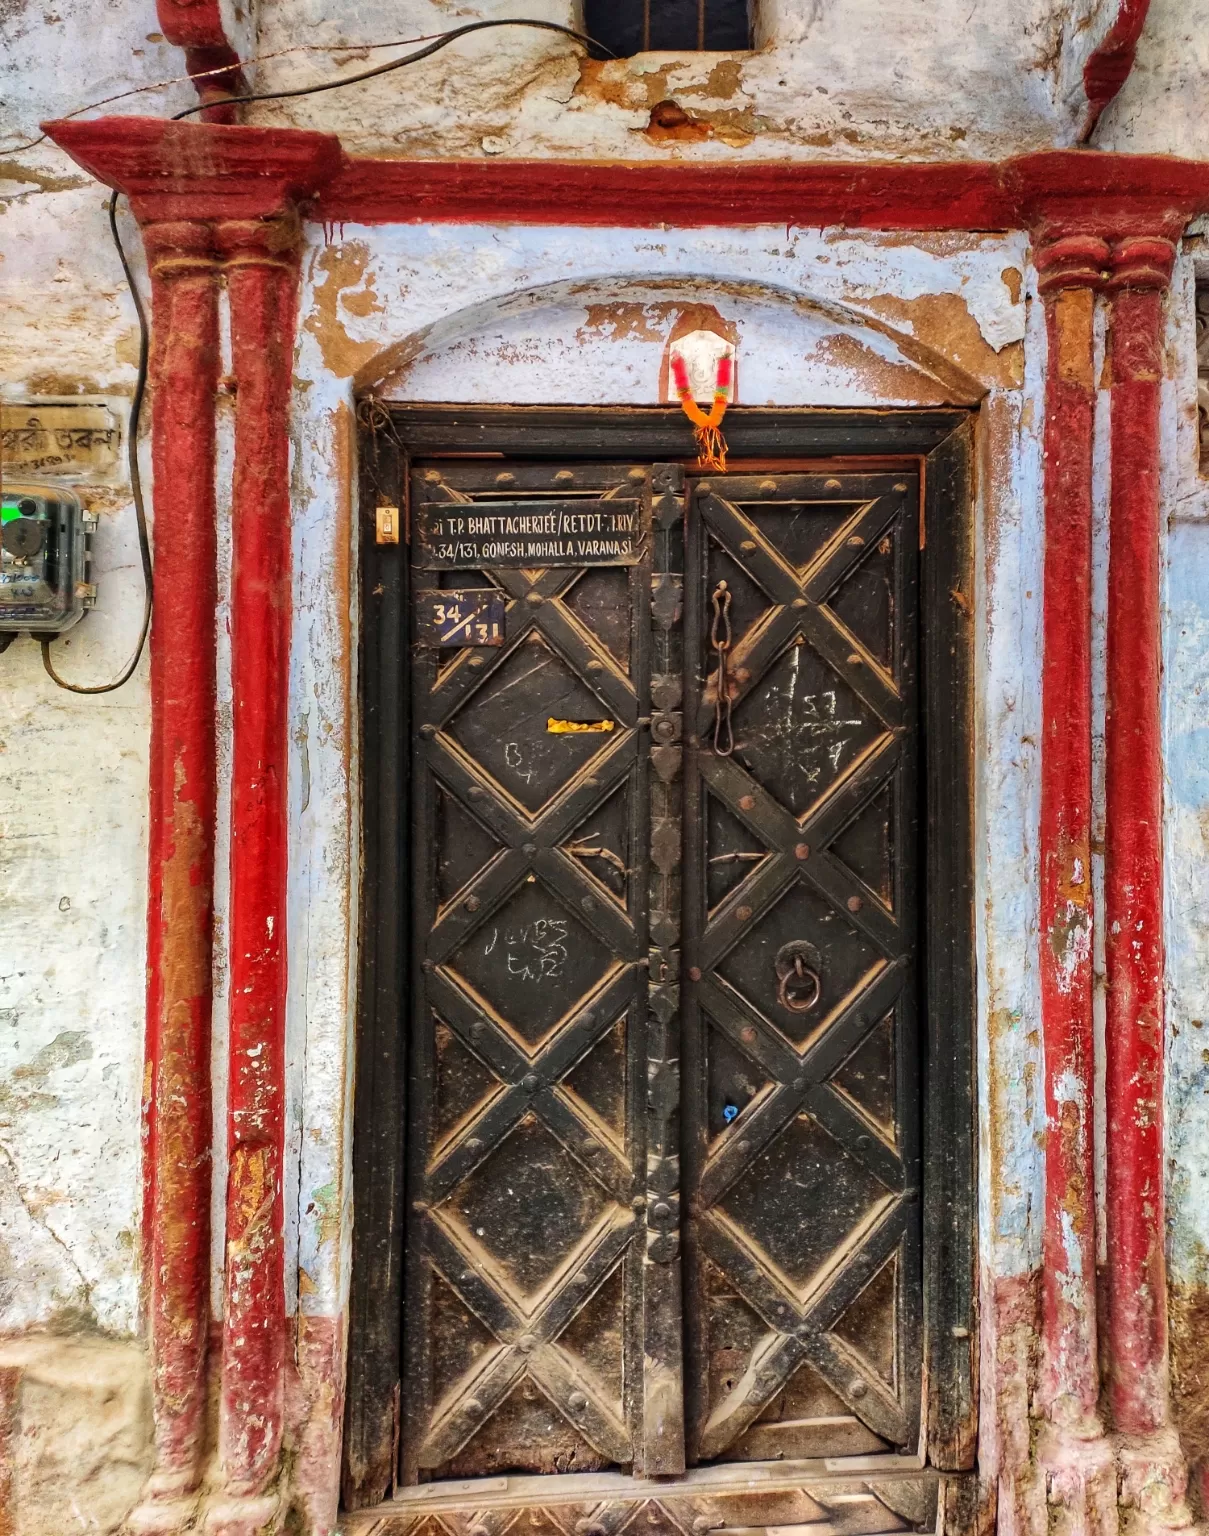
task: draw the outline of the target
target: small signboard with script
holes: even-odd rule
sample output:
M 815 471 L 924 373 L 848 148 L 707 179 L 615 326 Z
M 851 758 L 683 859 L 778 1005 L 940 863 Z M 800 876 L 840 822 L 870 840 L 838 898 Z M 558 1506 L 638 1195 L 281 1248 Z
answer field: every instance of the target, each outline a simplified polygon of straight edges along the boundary
M 93 400 L 75 402 L 35 401 L 0 403 L 0 446 L 5 477 L 16 479 L 23 476 L 89 482 L 111 482 L 119 475 L 125 425 L 113 405 Z
M 422 503 L 417 506 L 413 563 L 424 569 L 540 568 L 554 566 L 627 565 L 638 562 L 639 501 L 604 498 L 552 499 L 481 503 Z

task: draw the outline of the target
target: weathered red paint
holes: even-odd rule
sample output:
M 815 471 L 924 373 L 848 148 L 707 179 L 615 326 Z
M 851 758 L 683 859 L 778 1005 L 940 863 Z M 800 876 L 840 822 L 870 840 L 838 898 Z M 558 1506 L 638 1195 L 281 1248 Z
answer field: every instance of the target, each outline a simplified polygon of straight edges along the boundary
M 1139 40 L 1150 6 L 1150 0 L 1120 0 L 1117 16 L 1099 46 L 1089 55 L 1083 70 L 1084 88 L 1088 104 L 1087 114 L 1080 134 L 1083 143 L 1091 136 L 1104 110 L 1120 91 L 1133 68 Z
M 343 156 L 336 137 L 304 131 L 114 117 L 43 124 L 50 137 L 100 180 L 129 193 L 138 217 L 254 217 L 312 195 L 311 216 L 332 223 L 455 222 L 686 227 L 764 223 L 880 229 L 957 230 L 1037 229 L 1054 219 L 1066 233 L 1153 230 L 1160 213 L 1185 220 L 1209 208 L 1209 163 L 1162 156 L 1130 156 L 1086 151 L 1050 151 L 997 162 L 635 162 L 531 160 L 379 160 Z
M 21 1370 L 14 1366 L 1 1366 L 0 1371 L 0 1536 L 14 1536 L 17 1529 L 17 1515 L 14 1496 L 14 1469 L 20 1425 L 20 1407 Z
M 1162 1114 L 1163 1054 L 1162 806 L 1160 587 L 1159 410 L 1162 369 L 1163 291 L 1170 275 L 1175 249 L 1166 238 L 1124 240 L 1114 249 L 1110 330 L 1112 486 L 1108 590 L 1105 892 L 1107 997 L 1106 1060 L 1109 1391 L 1115 1425 L 1124 1434 L 1142 1435 L 1165 1427 L 1169 1413 Z
M 1048 346 L 1044 438 L 1045 549 L 1040 838 L 1040 970 L 1045 1072 L 1046 1121 L 1042 1291 L 1042 1357 L 1038 1399 L 1051 1424 L 1083 1434 L 1098 1432 L 1095 1205 L 1094 1197 L 1091 830 L 1092 792 L 1091 582 L 1093 529 L 1094 296 L 1110 254 L 1105 240 L 1073 235 L 1042 248 L 1035 257 L 1046 314 Z
M 344 1404 L 344 1363 L 345 1317 L 309 1316 L 300 1312 L 293 1321 L 294 1357 L 286 1376 L 287 1420 L 292 1430 L 297 1455 L 291 1486 L 293 1501 L 304 1513 L 302 1528 L 314 1536 L 328 1536 L 336 1530 L 340 1484 L 340 1462 Z
M 156 11 L 165 41 L 184 49 L 187 69 L 202 102 L 246 92 L 248 88 L 240 66 L 240 59 L 225 33 L 219 0 L 156 0 Z M 202 115 L 208 122 L 234 123 L 236 107 L 210 106 Z
M 349 158 L 321 191 L 313 216 L 331 223 L 458 222 L 685 227 L 769 223 L 815 227 L 835 225 L 867 229 L 994 230 L 1034 226 L 1037 207 L 1060 200 L 1071 224 L 1082 215 L 1092 227 L 1107 215 L 1119 226 L 1139 197 L 1199 208 L 1209 202 L 1209 165 L 1159 156 L 1123 156 L 1084 151 L 1052 151 L 997 162 L 745 162 L 741 163 L 388 160 Z
M 206 1333 L 209 1289 L 211 1124 L 210 1069 L 213 848 L 215 793 L 215 641 L 216 553 L 214 404 L 218 378 L 217 265 L 208 225 L 181 222 L 149 225 L 144 231 L 152 284 L 152 454 L 155 488 L 157 601 L 151 635 L 150 836 L 144 1186 L 147 1297 L 154 1362 L 154 1400 L 157 1465 L 147 1492 L 151 1502 L 180 1498 L 197 1486 L 204 1428 Z
M 178 218 L 245 219 L 270 216 L 290 204 L 310 198 L 322 182 L 339 171 L 342 154 L 336 137 L 312 132 L 153 119 L 113 117 L 84 122 L 72 120 L 43 125 L 50 136 L 89 173 L 129 196 L 133 213 L 141 221 Z
M 231 274 L 238 413 L 234 627 L 237 709 L 233 852 L 231 1130 L 221 1449 L 228 1495 L 250 1499 L 270 1485 L 278 1464 L 282 1419 L 284 1327 L 281 1276 L 281 1152 L 283 1079 L 286 679 L 289 621 L 287 402 L 296 274 L 285 246 L 274 252 L 257 218 L 319 191 L 311 211 L 328 220 L 654 225 L 781 223 L 891 229 L 1031 229 L 1039 242 L 1080 234 L 1111 237 L 1113 422 L 1112 569 L 1110 576 L 1107 910 L 1108 927 L 1109 1335 L 1115 1427 L 1127 1438 L 1163 1432 L 1167 1417 L 1161 1161 L 1162 945 L 1160 914 L 1157 417 L 1161 299 L 1172 257 L 1165 237 L 1209 205 L 1209 163 L 1058 151 L 994 164 L 750 164 L 368 161 L 343 158 L 335 138 L 295 131 L 112 119 L 48 125 L 51 135 L 88 170 L 129 193 L 139 217 L 239 220 L 223 227 Z M 1063 1064 L 1086 1083 L 1085 957 L 1079 942 L 1088 908 L 1072 876 L 1087 835 L 1087 766 L 1084 754 L 1086 574 L 1047 556 L 1047 590 L 1066 585 L 1068 614 L 1046 612 L 1047 648 L 1076 663 L 1069 678 L 1046 667 L 1045 914 L 1051 947 L 1044 980 L 1048 1107 L 1058 1129 L 1047 1149 L 1045 1402 L 1094 1407 L 1094 1316 L 1057 1284 L 1088 1257 L 1089 1227 L 1058 1249 L 1063 1219 L 1087 1211 L 1086 1111 L 1067 1127 L 1056 1087 Z M 1056 548 L 1085 544 L 1086 334 L 1081 332 L 1075 380 L 1051 379 L 1047 515 Z M 1025 1484 L 1027 1409 L 1021 1408 L 1022 1462 L 1001 1474 L 1023 1510 L 1038 1498 Z M 150 1163 L 161 1166 L 164 1078 L 152 1076 Z M 1055 356 L 1068 338 L 1055 301 L 1047 300 Z M 149 1208 L 152 1230 L 178 1219 L 184 1203 Z M 1092 242 L 1078 258 L 1093 283 L 1102 249 Z M 1002 1372 L 1028 1370 L 1017 1339 Z M 170 843 L 157 832 L 158 861 L 173 869 Z M 165 827 L 170 799 L 160 799 L 152 821 Z
M 283 1419 L 284 1357 L 283 1190 L 285 1058 L 288 690 L 291 547 L 288 422 L 297 295 L 296 220 L 222 222 L 216 232 L 226 262 L 236 398 L 231 621 L 233 716 L 231 812 L 227 1242 L 220 1433 L 220 1454 L 228 1495 L 261 1495 L 278 1471 Z

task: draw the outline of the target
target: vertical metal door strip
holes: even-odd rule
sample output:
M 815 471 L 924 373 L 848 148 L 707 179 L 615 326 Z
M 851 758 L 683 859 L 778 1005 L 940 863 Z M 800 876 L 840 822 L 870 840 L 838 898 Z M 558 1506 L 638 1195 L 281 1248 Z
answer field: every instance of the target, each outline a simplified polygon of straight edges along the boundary
M 612 1536 L 645 1507 L 646 1523 L 686 1531 L 778 1525 L 848 1533 L 900 1530 L 931 1518 L 937 1489 L 918 1464 L 922 1294 L 919 1252 L 919 1063 L 915 1037 L 918 480 L 915 474 L 799 472 L 688 481 L 680 465 L 504 463 L 497 459 L 421 464 L 411 475 L 413 946 L 404 1374 L 397 1519 L 472 1536 L 499 1536 L 518 1516 L 566 1535 Z

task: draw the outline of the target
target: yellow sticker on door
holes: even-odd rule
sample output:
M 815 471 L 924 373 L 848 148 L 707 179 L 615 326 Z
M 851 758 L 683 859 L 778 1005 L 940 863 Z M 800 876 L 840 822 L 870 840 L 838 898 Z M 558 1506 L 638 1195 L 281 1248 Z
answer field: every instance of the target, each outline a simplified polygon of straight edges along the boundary
M 584 722 L 556 719 L 552 717 L 547 721 L 547 733 L 552 734 L 604 733 L 612 732 L 615 728 L 616 722 L 612 720 L 604 720 Z

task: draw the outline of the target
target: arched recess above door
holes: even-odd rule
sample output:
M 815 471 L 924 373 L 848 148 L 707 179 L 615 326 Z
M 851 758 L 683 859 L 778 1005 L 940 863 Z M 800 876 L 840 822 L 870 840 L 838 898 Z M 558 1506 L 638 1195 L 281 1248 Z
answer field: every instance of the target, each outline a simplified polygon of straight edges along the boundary
M 379 352 L 357 375 L 356 391 L 392 401 L 535 405 L 648 405 L 664 401 L 668 342 L 687 328 L 715 329 L 736 342 L 738 353 L 738 404 L 833 408 L 975 406 L 996 382 L 993 366 L 979 368 L 980 377 L 957 360 L 933 343 L 955 333 L 941 312 L 921 317 L 920 332 L 895 327 L 871 312 L 759 282 L 641 274 L 614 274 L 562 281 L 507 293 L 459 310 Z M 959 296 L 950 294 L 951 305 L 973 326 Z M 988 364 L 1000 355 L 985 345 Z

